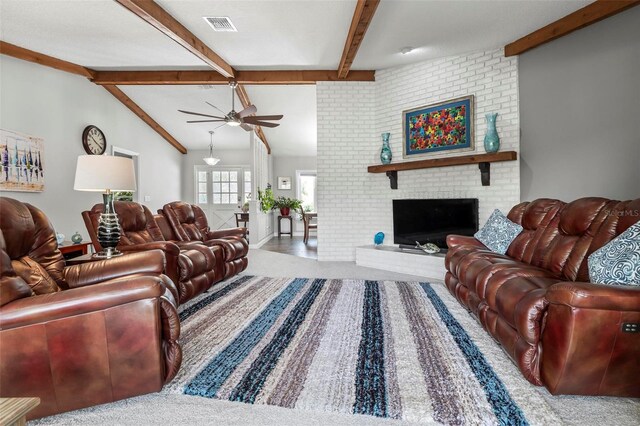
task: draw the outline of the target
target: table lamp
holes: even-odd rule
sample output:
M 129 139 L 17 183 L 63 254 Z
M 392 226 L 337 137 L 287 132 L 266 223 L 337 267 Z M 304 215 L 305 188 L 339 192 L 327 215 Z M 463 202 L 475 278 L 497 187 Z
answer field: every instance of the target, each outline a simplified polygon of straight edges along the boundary
M 97 233 L 97 239 L 103 250 L 93 255 L 98 258 L 107 258 L 122 255 L 116 248 L 120 239 L 120 229 L 117 215 L 114 208 L 112 191 L 136 191 L 136 186 L 133 160 L 125 157 L 102 155 L 78 155 L 74 186 L 74 190 L 83 191 L 103 192 L 103 211 L 100 216 Z

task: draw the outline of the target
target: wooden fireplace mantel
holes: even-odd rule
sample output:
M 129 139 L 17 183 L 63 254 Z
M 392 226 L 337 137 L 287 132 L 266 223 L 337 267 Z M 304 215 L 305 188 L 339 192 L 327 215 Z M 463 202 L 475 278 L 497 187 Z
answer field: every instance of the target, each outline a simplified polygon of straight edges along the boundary
M 483 186 L 490 186 L 490 163 L 494 162 L 513 161 L 517 160 L 517 152 L 513 151 L 503 151 L 505 152 L 479 154 L 431 159 L 403 162 L 391 164 L 369 166 L 367 170 L 370 173 L 386 173 L 390 180 L 391 189 L 397 189 L 397 171 L 444 167 L 473 164 L 478 164 L 481 175 L 481 181 Z

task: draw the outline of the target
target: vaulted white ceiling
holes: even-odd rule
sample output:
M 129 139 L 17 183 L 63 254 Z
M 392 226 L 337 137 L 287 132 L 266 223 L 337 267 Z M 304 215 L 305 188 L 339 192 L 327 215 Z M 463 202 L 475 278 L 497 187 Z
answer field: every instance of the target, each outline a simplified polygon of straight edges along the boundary
M 355 6 L 356 0 L 156 0 L 160 5 L 236 69 L 337 69 Z M 353 69 L 381 69 L 461 53 L 499 48 L 586 5 L 591 1 L 483 1 L 382 0 L 353 64 Z M 7 42 L 94 69 L 209 69 L 205 64 L 160 32 L 112 0 L 0 0 L 0 38 Z M 188 149 L 207 149 L 211 124 L 186 124 L 186 116 L 176 110 L 185 109 L 206 113 L 215 111 L 203 102 L 208 101 L 226 111 L 230 109 L 229 87 L 204 88 L 198 86 L 121 86 L 119 87 Z M 275 155 L 315 155 L 316 137 L 316 109 L 315 86 L 246 86 L 247 93 L 260 114 L 285 114 L 278 128 L 263 128 Z M 226 126 L 217 131 L 215 145 L 220 148 L 237 148 L 248 145 L 247 132 Z M 202 16 L 229 16 L 238 29 L 237 33 L 214 32 Z M 407 45 L 416 49 L 411 54 L 401 55 L 399 50 Z

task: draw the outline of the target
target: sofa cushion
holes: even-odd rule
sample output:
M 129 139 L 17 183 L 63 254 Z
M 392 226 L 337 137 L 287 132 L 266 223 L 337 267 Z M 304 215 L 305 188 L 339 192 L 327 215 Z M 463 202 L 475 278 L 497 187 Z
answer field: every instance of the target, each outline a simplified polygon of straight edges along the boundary
M 631 285 L 640 286 L 640 221 L 630 227 L 617 237 L 602 247 L 591 254 L 588 259 L 588 263 L 589 275 L 591 282 L 598 283 L 616 285 Z
M 511 243 L 522 231 L 523 227 L 509 220 L 500 210 L 496 209 L 491 215 L 485 225 L 473 236 L 491 250 L 500 254 L 505 254 Z
M 35 294 L 43 294 L 54 293 L 60 291 L 59 287 L 42 265 L 32 259 L 28 256 L 25 256 L 11 262 L 13 268 L 18 276 L 26 282 Z

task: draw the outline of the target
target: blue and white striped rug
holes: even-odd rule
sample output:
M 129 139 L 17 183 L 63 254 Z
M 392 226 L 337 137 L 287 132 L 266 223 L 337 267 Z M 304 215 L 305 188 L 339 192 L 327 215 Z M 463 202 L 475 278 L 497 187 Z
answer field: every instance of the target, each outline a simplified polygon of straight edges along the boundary
M 249 403 L 269 404 L 296 409 L 344 412 L 428 423 L 453 424 L 501 424 L 518 425 L 560 422 L 532 385 L 516 378 L 518 398 L 508 389 L 489 362 L 434 289 L 437 284 L 410 282 L 291 278 L 272 278 L 240 276 L 218 286 L 183 307 L 180 311 L 184 360 L 179 374 L 163 391 Z M 515 400 L 541 405 L 524 410 Z M 535 419 L 527 418 L 526 412 L 535 412 Z

